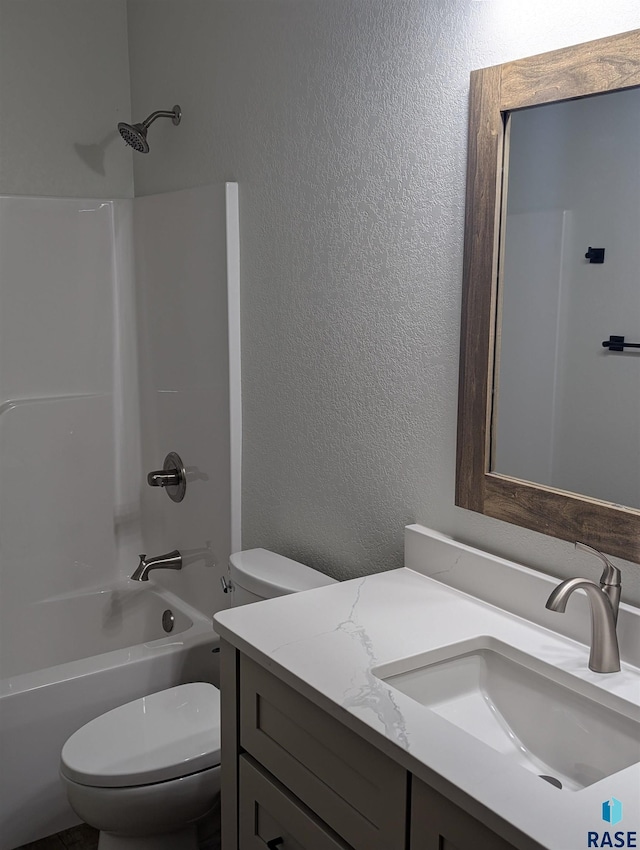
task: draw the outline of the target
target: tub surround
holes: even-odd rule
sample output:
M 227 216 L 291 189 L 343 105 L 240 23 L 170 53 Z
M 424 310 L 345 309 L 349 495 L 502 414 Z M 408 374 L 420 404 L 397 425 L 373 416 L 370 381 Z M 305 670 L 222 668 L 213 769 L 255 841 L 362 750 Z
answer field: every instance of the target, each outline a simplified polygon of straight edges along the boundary
M 135 258 L 135 280 L 139 373 L 142 485 L 139 495 L 142 548 L 136 551 L 156 555 L 178 548 L 185 561 L 181 572 L 157 571 L 153 579 L 207 615 L 228 604 L 218 578 L 224 573 L 230 553 L 241 547 L 238 536 L 231 533 L 240 521 L 238 495 L 240 484 L 239 448 L 233 435 L 242 431 L 239 405 L 239 318 L 228 311 L 239 301 L 239 213 L 237 183 L 220 183 L 138 198 L 133 203 Z M 169 451 L 176 451 L 185 463 L 187 483 L 186 499 L 177 505 L 159 489 L 146 486 L 146 473 L 160 468 Z M 129 565 L 129 576 L 138 564 L 136 556 Z M 230 397 L 237 403 L 232 411 Z
M 557 580 L 456 542 L 416 525 L 406 528 L 406 563 L 411 566 L 240 609 L 220 612 L 213 618 L 218 633 L 240 652 L 312 702 L 501 837 L 518 848 L 548 848 L 566 850 L 587 846 L 588 830 L 638 830 L 640 815 L 640 746 L 635 763 L 578 791 L 557 789 L 379 679 L 372 671 L 384 664 L 481 637 L 496 639 L 601 691 L 604 703 L 613 702 L 626 716 L 640 719 L 640 611 L 622 603 L 618 631 L 623 661 L 621 672 L 604 675 L 588 670 L 589 614 L 576 597 L 564 615 L 546 611 L 543 604 Z M 601 820 L 602 802 L 614 797 L 624 803 L 624 821 L 615 829 Z M 586 564 L 585 575 L 591 575 L 591 564 Z
M 218 581 L 231 550 L 232 526 L 240 521 L 230 506 L 230 485 L 238 492 L 238 450 L 230 475 L 229 368 L 235 367 L 234 399 L 239 397 L 238 344 L 229 357 L 228 308 L 239 300 L 237 185 L 218 184 L 132 200 L 0 196 L 0 272 L 3 309 L 0 318 L 0 509 L 2 542 L 0 612 L 0 753 L 13 769 L 0 775 L 0 850 L 7 850 L 76 823 L 57 779 L 61 745 L 79 726 L 119 704 L 183 682 L 216 679 L 210 612 L 227 604 Z M 184 505 L 175 505 L 143 482 L 169 450 L 181 450 L 191 487 Z M 154 573 L 148 588 L 128 581 L 143 551 L 154 554 L 179 548 L 186 568 L 174 575 Z M 176 614 L 175 632 L 166 636 L 159 622 L 166 607 Z M 150 585 L 168 590 L 154 598 Z M 239 328 L 237 309 L 231 331 Z M 178 349 L 166 339 L 181 339 Z

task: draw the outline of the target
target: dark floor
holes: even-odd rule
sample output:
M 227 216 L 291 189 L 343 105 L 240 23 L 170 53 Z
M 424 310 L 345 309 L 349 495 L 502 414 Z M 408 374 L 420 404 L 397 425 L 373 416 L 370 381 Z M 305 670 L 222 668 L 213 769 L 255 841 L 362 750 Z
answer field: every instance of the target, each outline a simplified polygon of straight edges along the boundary
M 54 835 L 23 845 L 15 850 L 98 850 L 99 831 L 85 824 L 73 828 L 68 829 Z M 221 850 L 220 835 L 220 799 L 219 794 L 213 807 L 205 818 L 198 824 L 198 836 L 200 850 Z
M 77 827 L 63 831 L 55 835 L 21 846 L 18 850 L 97 850 L 99 831 L 86 825 L 82 825 Z

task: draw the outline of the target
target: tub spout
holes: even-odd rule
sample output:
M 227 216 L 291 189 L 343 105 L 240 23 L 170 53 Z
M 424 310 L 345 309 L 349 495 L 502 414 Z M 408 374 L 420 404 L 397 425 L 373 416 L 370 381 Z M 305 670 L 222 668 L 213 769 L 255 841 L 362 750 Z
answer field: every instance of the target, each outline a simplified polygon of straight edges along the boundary
M 131 579 L 137 581 L 149 581 L 149 572 L 155 569 L 167 569 L 178 570 L 182 569 L 182 557 L 179 550 L 174 550 L 166 554 L 156 557 L 147 559 L 145 554 L 140 554 L 140 562 L 134 573 L 132 574 Z

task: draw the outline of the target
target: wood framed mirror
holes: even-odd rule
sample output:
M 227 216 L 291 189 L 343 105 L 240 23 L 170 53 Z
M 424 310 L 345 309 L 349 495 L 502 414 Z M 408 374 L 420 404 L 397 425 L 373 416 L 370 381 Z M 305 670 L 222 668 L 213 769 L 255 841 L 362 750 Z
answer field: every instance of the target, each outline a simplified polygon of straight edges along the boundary
M 510 117 L 520 110 L 640 87 L 640 29 L 606 38 L 471 72 L 463 285 L 456 475 L 456 505 L 567 541 L 580 540 L 603 551 L 633 561 L 640 562 L 640 505 L 618 505 L 617 501 L 496 472 L 492 458 L 495 436 L 495 406 L 497 395 L 497 352 L 501 338 L 502 300 L 499 283 L 504 257 L 504 245 L 500 238 L 505 228 L 507 160 L 504 155 L 509 145 Z M 640 470 L 640 448 L 627 462 Z M 615 415 L 615 411 L 594 411 L 593 416 Z M 640 395 L 640 358 L 636 359 L 638 386 Z M 640 287 L 637 267 L 634 286 Z

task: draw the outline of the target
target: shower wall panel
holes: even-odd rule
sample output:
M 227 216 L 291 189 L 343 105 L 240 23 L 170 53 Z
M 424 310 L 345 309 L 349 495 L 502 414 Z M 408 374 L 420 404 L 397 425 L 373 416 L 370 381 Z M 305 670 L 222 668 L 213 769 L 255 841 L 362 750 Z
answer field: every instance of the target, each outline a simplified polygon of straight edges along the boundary
M 182 572 L 157 570 L 152 577 L 207 615 L 227 605 L 218 580 L 226 572 L 231 546 L 231 506 L 228 299 L 229 257 L 228 253 L 227 186 L 219 184 L 134 199 L 135 272 L 138 301 L 142 451 L 145 472 L 161 468 L 167 452 L 177 451 L 186 466 L 188 483 L 184 501 L 175 504 L 160 488 L 143 487 L 142 500 L 143 551 L 154 556 L 178 548 L 183 554 Z
M 136 549 L 137 493 L 140 471 L 134 469 L 138 454 L 137 411 L 124 404 L 135 389 L 135 350 L 127 333 L 132 321 L 120 312 L 130 311 L 133 303 L 131 265 L 131 202 L 0 196 L 0 598 L 3 607 L 14 611 L 55 596 L 110 583 L 116 575 L 121 561 L 132 559 L 122 546 Z

